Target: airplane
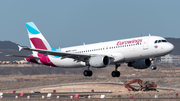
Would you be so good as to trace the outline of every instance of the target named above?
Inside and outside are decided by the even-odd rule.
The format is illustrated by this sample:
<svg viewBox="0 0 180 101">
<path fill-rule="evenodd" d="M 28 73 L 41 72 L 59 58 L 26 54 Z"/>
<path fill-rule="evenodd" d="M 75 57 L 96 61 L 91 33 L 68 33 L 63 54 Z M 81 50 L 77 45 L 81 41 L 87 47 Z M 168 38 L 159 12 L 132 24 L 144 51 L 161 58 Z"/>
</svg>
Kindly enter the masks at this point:
<svg viewBox="0 0 180 101">
<path fill-rule="evenodd" d="M 156 57 L 163 56 L 172 52 L 174 48 L 173 43 L 172 45 L 169 41 L 168 43 L 165 38 L 158 36 L 151 36 L 149 33 L 149 36 L 138 37 L 126 39 L 112 41 L 96 43 L 92 44 L 85 44 L 78 46 L 69 47 L 56 49 L 52 47 L 44 37 L 36 26 L 33 22 L 29 22 L 27 23 L 26 24 L 27 30 L 30 42 L 31 48 L 27 47 L 19 46 L 19 51 L 23 49 L 26 50 L 32 51 L 32 54 L 27 56 L 11 55 L 6 55 L 8 56 L 17 57 L 21 57 L 25 58 L 26 61 L 38 64 L 41 64 L 54 67 L 63 68 L 73 68 L 88 67 L 86 68 L 88 69 L 83 72 L 84 76 L 88 76 L 91 77 L 93 73 L 90 69 L 90 67 L 97 68 L 102 68 L 106 67 L 110 65 L 115 65 L 115 70 L 111 72 L 112 77 L 119 77 L 121 73 L 117 70 L 119 66 L 123 63 L 127 63 L 128 67 L 132 67 L 135 69 L 146 69 L 150 67 L 153 71 L 157 68 L 152 62 Z"/>
</svg>

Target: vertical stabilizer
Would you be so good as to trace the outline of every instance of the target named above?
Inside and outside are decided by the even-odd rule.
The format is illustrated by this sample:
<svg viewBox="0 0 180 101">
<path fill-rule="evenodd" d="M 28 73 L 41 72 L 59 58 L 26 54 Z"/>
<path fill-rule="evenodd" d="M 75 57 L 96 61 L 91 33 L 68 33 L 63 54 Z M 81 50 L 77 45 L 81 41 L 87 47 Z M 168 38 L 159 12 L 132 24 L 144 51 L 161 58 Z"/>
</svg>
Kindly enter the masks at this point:
<svg viewBox="0 0 180 101">
<path fill-rule="evenodd" d="M 33 22 L 30 22 L 26 23 L 26 25 L 27 29 L 30 42 L 31 46 L 31 48 L 38 49 L 51 50 L 51 47 L 47 41 L 41 33 Z"/>
</svg>

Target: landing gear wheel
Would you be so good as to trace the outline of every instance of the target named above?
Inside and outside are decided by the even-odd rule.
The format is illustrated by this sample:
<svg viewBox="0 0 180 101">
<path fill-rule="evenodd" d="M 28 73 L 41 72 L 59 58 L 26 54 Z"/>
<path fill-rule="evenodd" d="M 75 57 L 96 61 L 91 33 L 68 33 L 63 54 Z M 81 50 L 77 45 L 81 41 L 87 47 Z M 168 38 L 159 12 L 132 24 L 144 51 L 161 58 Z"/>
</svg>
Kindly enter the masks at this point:
<svg viewBox="0 0 180 101">
<path fill-rule="evenodd" d="M 120 76 L 120 72 L 118 71 L 114 71 L 111 73 L 112 77 L 119 77 Z"/>
<path fill-rule="evenodd" d="M 116 72 L 114 71 L 111 73 L 112 77 L 116 77 Z"/>
<path fill-rule="evenodd" d="M 83 74 L 85 75 L 83 76 L 88 76 L 88 70 L 85 70 Z"/>
<path fill-rule="evenodd" d="M 119 77 L 120 76 L 120 72 L 118 71 L 116 71 L 116 77 Z"/>
<path fill-rule="evenodd" d="M 83 76 L 89 76 L 89 77 L 93 75 L 91 74 L 93 74 L 91 70 L 85 70 L 83 74 L 85 75 Z"/>
<path fill-rule="evenodd" d="M 157 68 L 157 66 L 156 65 L 152 65 L 151 68 L 152 70 L 156 70 Z"/>
<path fill-rule="evenodd" d="M 90 69 L 89 72 L 88 76 L 91 77 L 93 73 L 92 72 Z"/>
</svg>

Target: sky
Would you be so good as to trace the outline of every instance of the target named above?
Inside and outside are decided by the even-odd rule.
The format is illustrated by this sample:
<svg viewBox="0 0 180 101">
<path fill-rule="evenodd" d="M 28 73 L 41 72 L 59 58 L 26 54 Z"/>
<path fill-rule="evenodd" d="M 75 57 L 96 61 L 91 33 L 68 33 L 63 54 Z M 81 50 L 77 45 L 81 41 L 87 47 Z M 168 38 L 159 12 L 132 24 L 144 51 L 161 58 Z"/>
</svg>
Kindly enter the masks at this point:
<svg viewBox="0 0 180 101">
<path fill-rule="evenodd" d="M 30 46 L 29 40 L 25 23 L 28 22 L 34 22 L 46 39 L 54 48 L 74 46 L 79 45 L 101 42 L 116 40 L 127 38 L 145 36 L 149 34 L 157 36 L 167 37 L 180 38 L 180 0 L 2 0 L 0 3 L 0 41 L 11 41 L 23 46 Z"/>
</svg>

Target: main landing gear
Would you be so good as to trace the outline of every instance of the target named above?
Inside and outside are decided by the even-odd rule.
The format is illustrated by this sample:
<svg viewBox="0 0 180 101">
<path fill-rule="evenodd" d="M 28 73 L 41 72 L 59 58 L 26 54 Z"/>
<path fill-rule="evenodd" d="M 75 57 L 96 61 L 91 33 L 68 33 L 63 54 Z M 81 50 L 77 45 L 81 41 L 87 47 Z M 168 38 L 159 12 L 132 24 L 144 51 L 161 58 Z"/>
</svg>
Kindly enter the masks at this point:
<svg viewBox="0 0 180 101">
<path fill-rule="evenodd" d="M 120 72 L 118 71 L 117 70 L 120 65 L 121 64 L 116 64 L 115 67 L 115 71 L 111 71 L 113 72 L 111 73 L 112 77 L 119 77 L 120 76 Z M 89 67 L 91 66 L 87 66 L 88 69 L 84 71 L 83 75 L 84 73 L 84 76 L 88 77 L 87 76 L 91 77 L 93 73 L 90 69 L 89 71 Z"/>
<path fill-rule="evenodd" d="M 83 74 L 85 75 L 83 76 L 87 76 L 91 77 L 93 73 L 90 69 L 89 71 L 89 68 L 91 66 L 86 67 L 88 68 L 88 70 L 85 70 Z"/>
<path fill-rule="evenodd" d="M 111 77 L 119 77 L 120 76 L 120 72 L 116 70 L 118 69 L 117 68 L 121 65 L 120 64 L 116 64 L 115 67 L 115 71 L 112 71 L 111 75 L 113 76 Z"/>
</svg>

